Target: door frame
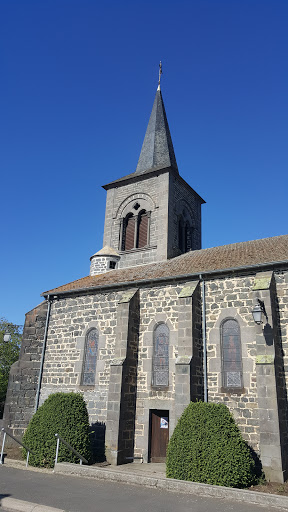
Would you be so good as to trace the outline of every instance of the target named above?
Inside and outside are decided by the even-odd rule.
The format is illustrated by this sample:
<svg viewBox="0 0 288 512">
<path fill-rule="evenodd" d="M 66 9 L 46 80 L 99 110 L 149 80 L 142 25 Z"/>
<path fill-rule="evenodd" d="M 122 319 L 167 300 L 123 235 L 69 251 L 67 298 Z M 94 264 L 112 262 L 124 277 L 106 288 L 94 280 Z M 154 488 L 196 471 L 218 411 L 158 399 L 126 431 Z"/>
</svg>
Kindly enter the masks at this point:
<svg viewBox="0 0 288 512">
<path fill-rule="evenodd" d="M 165 417 L 164 416 L 168 417 L 169 439 L 170 437 L 170 412 L 172 412 L 168 409 L 149 409 L 149 428 L 148 447 L 148 463 L 152 462 L 151 461 L 151 448 L 152 442 L 151 444 L 152 438 L 152 414 L 156 412 L 161 413 L 162 416 Z"/>
</svg>

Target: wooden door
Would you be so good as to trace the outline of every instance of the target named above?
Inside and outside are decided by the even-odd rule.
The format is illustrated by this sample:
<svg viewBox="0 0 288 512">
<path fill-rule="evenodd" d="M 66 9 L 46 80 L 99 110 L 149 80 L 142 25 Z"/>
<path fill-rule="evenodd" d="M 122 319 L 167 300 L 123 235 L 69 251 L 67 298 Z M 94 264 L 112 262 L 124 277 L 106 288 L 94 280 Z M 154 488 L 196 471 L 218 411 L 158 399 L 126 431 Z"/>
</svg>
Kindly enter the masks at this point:
<svg viewBox="0 0 288 512">
<path fill-rule="evenodd" d="M 161 410 L 151 410 L 150 413 L 150 462 L 165 462 L 166 458 L 166 452 L 167 446 L 169 439 L 169 411 Z"/>
</svg>

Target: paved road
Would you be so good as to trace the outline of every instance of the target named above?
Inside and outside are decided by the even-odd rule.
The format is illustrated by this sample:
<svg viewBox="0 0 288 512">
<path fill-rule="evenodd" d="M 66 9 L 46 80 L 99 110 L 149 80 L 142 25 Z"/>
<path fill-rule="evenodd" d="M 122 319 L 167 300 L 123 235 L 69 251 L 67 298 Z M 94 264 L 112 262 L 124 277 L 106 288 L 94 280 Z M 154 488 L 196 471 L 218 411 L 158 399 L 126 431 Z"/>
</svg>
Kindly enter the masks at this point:
<svg viewBox="0 0 288 512">
<path fill-rule="evenodd" d="M 65 476 L 11 468 L 4 465 L 0 467 L 0 498 L 6 496 L 27 501 L 64 509 L 70 512 L 152 512 L 233 512 L 272 512 L 272 508 L 226 501 L 216 498 L 208 498 L 175 493 L 124 484 L 118 484 L 100 481 L 93 479 Z"/>
</svg>

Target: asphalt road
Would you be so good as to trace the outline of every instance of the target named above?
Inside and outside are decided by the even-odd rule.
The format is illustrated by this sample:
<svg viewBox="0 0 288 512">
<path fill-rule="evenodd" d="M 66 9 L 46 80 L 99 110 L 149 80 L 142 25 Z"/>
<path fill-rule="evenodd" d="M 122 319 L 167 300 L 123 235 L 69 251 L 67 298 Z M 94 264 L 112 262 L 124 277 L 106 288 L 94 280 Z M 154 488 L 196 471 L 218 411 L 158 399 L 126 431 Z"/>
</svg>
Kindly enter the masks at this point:
<svg viewBox="0 0 288 512">
<path fill-rule="evenodd" d="M 71 512 L 172 512 L 263 512 L 275 510 L 268 507 L 237 503 L 217 498 L 210 498 L 180 494 L 142 487 L 103 481 L 98 481 L 94 479 L 65 476 L 11 468 L 4 465 L 0 467 L 0 498 L 9 497 L 67 510 Z"/>
</svg>

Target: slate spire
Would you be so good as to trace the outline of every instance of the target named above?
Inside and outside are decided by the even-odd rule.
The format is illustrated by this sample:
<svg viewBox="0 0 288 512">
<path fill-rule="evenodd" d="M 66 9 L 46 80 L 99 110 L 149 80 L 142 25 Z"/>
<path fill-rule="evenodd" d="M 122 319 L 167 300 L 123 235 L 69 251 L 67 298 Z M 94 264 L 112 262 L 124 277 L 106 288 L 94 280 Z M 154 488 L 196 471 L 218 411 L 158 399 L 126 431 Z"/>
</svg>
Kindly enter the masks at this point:
<svg viewBox="0 0 288 512">
<path fill-rule="evenodd" d="M 142 174 L 149 170 L 171 167 L 178 171 L 178 169 L 171 137 L 160 87 L 160 74 L 159 76 L 159 82 L 152 110 L 150 118 L 144 140 L 135 174 Z"/>
</svg>

